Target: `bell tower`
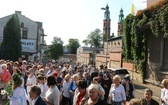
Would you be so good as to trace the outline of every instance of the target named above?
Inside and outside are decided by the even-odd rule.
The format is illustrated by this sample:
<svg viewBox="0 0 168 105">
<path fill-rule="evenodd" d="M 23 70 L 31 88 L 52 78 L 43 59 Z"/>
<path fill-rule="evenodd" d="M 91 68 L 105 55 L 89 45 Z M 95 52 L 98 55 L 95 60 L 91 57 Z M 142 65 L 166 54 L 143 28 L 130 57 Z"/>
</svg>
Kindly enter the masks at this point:
<svg viewBox="0 0 168 105">
<path fill-rule="evenodd" d="M 124 18 L 123 9 L 121 8 L 119 16 L 118 29 L 118 34 L 116 35 L 121 36 L 123 33 L 123 22 Z"/>
<path fill-rule="evenodd" d="M 111 21 L 110 17 L 110 13 L 108 3 L 105 8 L 102 8 L 102 10 L 105 10 L 104 14 L 103 27 L 103 43 L 106 42 L 107 42 L 107 41 L 110 36 L 110 29 L 111 31 L 110 25 Z"/>
</svg>

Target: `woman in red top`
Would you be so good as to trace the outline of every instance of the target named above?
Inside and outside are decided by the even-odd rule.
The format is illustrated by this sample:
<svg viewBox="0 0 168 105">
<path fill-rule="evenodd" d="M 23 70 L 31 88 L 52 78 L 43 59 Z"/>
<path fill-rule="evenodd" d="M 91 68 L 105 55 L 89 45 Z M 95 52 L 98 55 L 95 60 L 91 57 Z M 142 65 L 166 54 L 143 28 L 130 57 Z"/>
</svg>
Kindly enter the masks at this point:
<svg viewBox="0 0 168 105">
<path fill-rule="evenodd" d="M 73 105 L 85 105 L 85 103 L 86 103 L 88 98 L 88 94 L 86 90 L 87 85 L 86 81 L 82 80 L 78 80 L 80 81 L 77 81 L 76 85 L 77 87 L 76 91 L 75 89 L 74 100 Z"/>
<path fill-rule="evenodd" d="M 3 73 L 0 75 L 0 88 L 4 88 L 5 89 L 6 88 L 6 84 L 10 81 L 11 77 L 11 75 L 9 71 L 7 69 L 7 65 L 5 64 L 0 65 L 2 66 Z"/>
</svg>

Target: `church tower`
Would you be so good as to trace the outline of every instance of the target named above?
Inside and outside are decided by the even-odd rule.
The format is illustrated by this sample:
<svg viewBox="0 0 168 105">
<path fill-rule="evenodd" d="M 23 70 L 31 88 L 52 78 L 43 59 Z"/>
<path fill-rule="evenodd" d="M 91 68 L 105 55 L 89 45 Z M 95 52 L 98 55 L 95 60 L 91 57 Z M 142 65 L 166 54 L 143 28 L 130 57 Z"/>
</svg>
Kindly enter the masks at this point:
<svg viewBox="0 0 168 105">
<path fill-rule="evenodd" d="M 118 34 L 116 35 L 121 36 L 123 33 L 123 22 L 124 18 L 123 9 L 121 8 L 119 16 L 118 29 Z"/>
<path fill-rule="evenodd" d="M 109 40 L 110 34 L 110 29 L 111 31 L 110 24 L 111 20 L 110 17 L 110 13 L 108 4 L 107 3 L 106 8 L 102 8 L 102 10 L 105 10 L 104 14 L 103 27 L 103 43 L 106 42 L 107 42 L 108 38 Z"/>
</svg>

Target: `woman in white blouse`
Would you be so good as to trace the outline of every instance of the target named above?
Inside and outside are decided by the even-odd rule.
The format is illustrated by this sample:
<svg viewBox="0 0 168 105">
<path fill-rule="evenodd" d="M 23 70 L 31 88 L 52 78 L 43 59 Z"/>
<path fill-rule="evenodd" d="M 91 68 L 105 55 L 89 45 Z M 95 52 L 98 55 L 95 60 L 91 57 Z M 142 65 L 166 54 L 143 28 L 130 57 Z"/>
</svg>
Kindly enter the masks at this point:
<svg viewBox="0 0 168 105">
<path fill-rule="evenodd" d="M 47 104 L 48 105 L 59 105 L 60 101 L 60 92 L 56 85 L 56 81 L 54 76 L 48 76 L 47 79 L 47 84 L 49 88 L 46 93 L 45 96 L 45 101 Z"/>
<path fill-rule="evenodd" d="M 122 103 L 125 105 L 126 105 L 126 98 L 125 91 L 123 85 L 120 84 L 121 80 L 120 76 L 116 75 L 113 77 L 113 84 L 111 86 L 109 93 L 108 101 L 111 101 L 112 105 L 122 105 Z"/>
<path fill-rule="evenodd" d="M 11 97 L 10 98 L 10 105 L 27 105 L 26 99 L 26 95 L 24 90 L 22 86 L 21 87 L 22 81 L 18 74 L 14 74 L 12 80 L 13 78 L 13 92 Z"/>
<path fill-rule="evenodd" d="M 45 94 L 48 89 L 48 85 L 47 87 L 45 80 L 45 77 L 41 75 L 38 75 L 37 79 L 38 83 L 39 88 L 40 86 L 41 91 L 41 95 L 39 95 L 43 98 L 45 98 Z"/>
<path fill-rule="evenodd" d="M 165 88 L 161 89 L 161 99 L 162 105 L 168 105 L 168 79 L 163 79 L 162 84 L 164 87 Z"/>
<path fill-rule="evenodd" d="M 70 96 L 70 92 L 69 91 L 71 83 L 70 80 L 70 75 L 68 74 L 66 74 L 64 78 L 63 86 L 62 91 L 63 92 L 62 97 L 62 105 L 72 104 L 71 103 Z"/>
<path fill-rule="evenodd" d="M 27 87 L 28 100 L 30 105 L 32 105 L 32 98 L 31 100 L 29 94 L 31 87 L 32 86 L 36 85 L 36 77 L 35 77 L 33 68 L 29 68 L 28 72 L 29 70 L 29 75 L 28 76 L 26 85 Z"/>
</svg>

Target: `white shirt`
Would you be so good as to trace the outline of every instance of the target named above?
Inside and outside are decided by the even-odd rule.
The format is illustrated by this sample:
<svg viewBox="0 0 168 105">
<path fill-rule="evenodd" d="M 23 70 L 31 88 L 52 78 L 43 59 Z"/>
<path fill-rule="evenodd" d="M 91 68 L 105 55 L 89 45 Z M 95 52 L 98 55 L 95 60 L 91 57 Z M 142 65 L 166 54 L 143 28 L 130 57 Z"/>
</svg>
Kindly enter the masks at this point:
<svg viewBox="0 0 168 105">
<path fill-rule="evenodd" d="M 16 87 L 18 88 L 14 89 L 12 96 L 10 98 L 10 105 L 27 105 L 26 99 L 26 95 L 24 89 L 25 88 L 20 87 Z"/>
<path fill-rule="evenodd" d="M 54 72 L 54 70 L 49 70 L 46 74 L 46 76 L 49 76 L 53 74 Z"/>
<path fill-rule="evenodd" d="M 60 92 L 57 87 L 56 84 L 53 88 L 49 88 L 46 93 L 45 95 L 45 99 L 53 103 L 53 105 L 59 105 L 60 101 Z"/>
<path fill-rule="evenodd" d="M 36 84 L 36 78 L 33 74 L 32 76 L 27 78 L 27 84 L 37 85 Z M 31 92 L 30 91 L 31 86 L 27 86 L 27 93 Z"/>
<path fill-rule="evenodd" d="M 168 105 L 168 89 L 164 88 L 162 89 L 161 90 L 161 98 L 164 102 L 165 103 L 161 105 Z"/>
<path fill-rule="evenodd" d="M 40 95 L 43 99 L 45 96 L 46 91 L 47 93 L 48 87 L 46 84 L 40 84 L 38 85 L 41 89 L 41 95 Z"/>
<path fill-rule="evenodd" d="M 69 90 L 71 83 L 72 82 L 68 82 L 64 81 L 63 84 L 63 88 L 62 89 L 64 98 L 65 97 L 70 98 L 70 94 Z"/>
<path fill-rule="evenodd" d="M 113 98 L 111 99 L 112 101 L 121 102 L 121 101 L 126 100 L 125 90 L 124 89 L 123 85 L 120 84 L 116 89 L 114 86 L 114 84 L 112 84 L 109 92 L 109 97 Z"/>
</svg>

